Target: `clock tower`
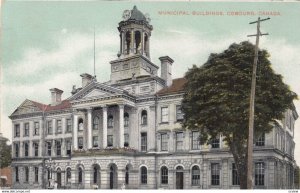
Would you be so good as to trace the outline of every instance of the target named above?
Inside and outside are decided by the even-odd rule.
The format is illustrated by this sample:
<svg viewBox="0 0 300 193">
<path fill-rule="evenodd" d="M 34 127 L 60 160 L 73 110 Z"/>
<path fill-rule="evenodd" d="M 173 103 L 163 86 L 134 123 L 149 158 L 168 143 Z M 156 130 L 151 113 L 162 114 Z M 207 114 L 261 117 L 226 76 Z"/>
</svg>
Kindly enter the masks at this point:
<svg viewBox="0 0 300 193">
<path fill-rule="evenodd" d="M 129 79 L 148 76 L 157 75 L 158 66 L 152 63 L 150 57 L 150 42 L 151 32 L 153 28 L 150 24 L 150 18 L 148 14 L 144 14 L 140 11 L 139 11 L 135 5 L 132 10 L 125 10 L 123 13 L 122 20 L 119 24 L 118 30 L 120 34 L 120 48 L 117 59 L 110 62 L 111 66 L 111 80 L 114 84 L 120 81 L 124 81 Z"/>
</svg>

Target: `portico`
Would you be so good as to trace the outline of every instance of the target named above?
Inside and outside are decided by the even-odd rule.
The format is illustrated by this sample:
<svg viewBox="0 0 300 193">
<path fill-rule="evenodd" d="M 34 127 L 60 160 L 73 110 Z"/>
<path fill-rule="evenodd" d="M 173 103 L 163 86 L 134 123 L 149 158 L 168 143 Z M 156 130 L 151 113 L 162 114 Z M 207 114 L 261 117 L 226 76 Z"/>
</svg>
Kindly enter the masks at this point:
<svg viewBox="0 0 300 193">
<path fill-rule="evenodd" d="M 118 103 L 114 104 L 102 104 L 98 106 L 89 106 L 85 108 L 78 108 L 74 109 L 73 114 L 73 122 L 74 126 L 73 135 L 73 150 L 99 148 L 104 149 L 108 147 L 124 148 L 125 138 L 124 114 L 126 108 L 126 114 L 135 107 L 127 103 Z M 93 136 L 95 140 L 99 137 L 99 142 L 96 146 L 93 141 Z M 79 143 L 81 137 L 83 141 L 82 149 Z M 99 118 L 99 125 L 97 124 L 98 122 L 94 120 Z M 112 141 L 107 142 L 111 139 Z M 130 112 L 129 116 L 132 114 Z"/>
</svg>

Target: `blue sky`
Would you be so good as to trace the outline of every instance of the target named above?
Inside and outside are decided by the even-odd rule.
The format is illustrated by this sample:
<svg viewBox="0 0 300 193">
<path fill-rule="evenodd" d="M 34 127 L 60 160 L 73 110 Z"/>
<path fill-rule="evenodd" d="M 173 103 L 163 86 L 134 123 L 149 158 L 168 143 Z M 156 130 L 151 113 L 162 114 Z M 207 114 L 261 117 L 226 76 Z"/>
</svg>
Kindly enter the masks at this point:
<svg viewBox="0 0 300 193">
<path fill-rule="evenodd" d="M 26 98 L 45 103 L 50 103 L 50 88 L 57 87 L 64 90 L 63 98 L 69 97 L 73 85 L 79 86 L 81 82 L 80 73 L 93 73 L 93 30 L 95 25 L 96 37 L 96 74 L 99 82 L 109 80 L 110 70 L 109 61 L 116 59 L 119 47 L 118 23 L 122 18 L 123 11 L 137 5 L 138 9 L 145 13 L 149 13 L 153 27 L 150 46 L 152 61 L 159 66 L 158 57 L 168 55 L 174 59 L 173 72 L 174 78 L 182 77 L 189 67 L 194 64 L 201 65 L 206 61 L 210 53 L 221 52 L 234 42 L 239 42 L 247 40 L 254 42 L 254 38 L 247 38 L 247 34 L 255 34 L 255 25 L 249 25 L 250 21 L 256 20 L 259 15 L 237 16 L 228 16 L 227 12 L 275 12 L 281 14 L 277 16 L 270 16 L 271 20 L 262 23 L 262 32 L 267 32 L 271 35 L 262 37 L 260 47 L 268 50 L 271 55 L 270 59 L 276 72 L 282 74 L 286 83 L 290 85 L 292 90 L 300 94 L 299 77 L 300 67 L 300 41 L 299 37 L 300 31 L 300 3 L 260 2 L 158 2 L 104 1 L 72 2 L 46 1 L 7 1 L 2 5 L 1 16 L 2 21 L 1 42 L 2 88 L 1 97 L 2 101 L 1 122 L 1 131 L 6 137 L 11 138 L 11 123 L 8 117 Z M 207 11 L 224 12 L 223 16 L 199 16 L 192 15 L 192 11 L 203 12 Z M 185 11 L 191 15 L 160 15 L 158 11 Z M 300 163 L 300 145 L 296 144 L 295 154 L 298 164 Z M 297 122 L 295 138 L 300 138 L 300 124 Z M 296 100 L 296 106 L 299 112 L 300 103 Z M 264 18 L 268 16 L 260 16 Z"/>
</svg>

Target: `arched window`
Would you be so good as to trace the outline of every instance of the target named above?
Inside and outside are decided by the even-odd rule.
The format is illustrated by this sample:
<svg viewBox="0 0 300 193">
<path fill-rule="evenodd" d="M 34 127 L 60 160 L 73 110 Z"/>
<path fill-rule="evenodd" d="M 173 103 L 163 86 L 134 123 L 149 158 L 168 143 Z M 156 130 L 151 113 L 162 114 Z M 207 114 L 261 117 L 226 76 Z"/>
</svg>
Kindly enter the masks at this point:
<svg viewBox="0 0 300 193">
<path fill-rule="evenodd" d="M 100 178 L 99 173 L 99 167 L 98 166 L 94 166 L 93 169 L 93 182 L 94 184 L 98 184 Z"/>
<path fill-rule="evenodd" d="M 113 116 L 111 115 L 108 116 L 108 121 L 107 126 L 109 127 L 113 127 L 114 123 Z"/>
<path fill-rule="evenodd" d="M 59 167 L 56 172 L 56 176 L 57 186 L 59 188 L 61 188 L 61 175 L 62 177 L 61 173 L 61 169 Z"/>
<path fill-rule="evenodd" d="M 127 127 L 129 126 L 129 115 L 126 111 L 126 113 L 124 113 L 124 126 Z"/>
<path fill-rule="evenodd" d="M 96 115 L 96 117 L 94 117 L 93 122 L 93 130 L 98 130 L 99 128 L 99 119 Z"/>
<path fill-rule="evenodd" d="M 79 167 L 78 170 L 78 183 L 82 183 L 83 181 L 83 172 L 81 167 Z"/>
<path fill-rule="evenodd" d="M 135 53 L 139 53 L 139 52 L 141 49 L 141 35 L 140 31 L 136 31 L 135 34 Z"/>
<path fill-rule="evenodd" d="M 29 180 L 29 168 L 27 167 L 25 167 L 25 182 L 28 182 Z"/>
<path fill-rule="evenodd" d="M 143 125 L 147 125 L 147 111 L 145 110 L 143 110 L 141 114 L 141 124 Z"/>
<path fill-rule="evenodd" d="M 144 166 L 142 166 L 140 170 L 141 170 L 141 184 L 147 184 L 147 168 Z"/>
<path fill-rule="evenodd" d="M 79 131 L 83 131 L 83 120 L 84 119 L 80 118 L 78 120 L 78 129 Z"/>
<path fill-rule="evenodd" d="M 125 177 L 125 184 L 129 184 L 129 170 L 128 166 L 126 166 Z"/>
<path fill-rule="evenodd" d="M 131 37 L 131 33 L 128 31 L 127 33 L 126 31 L 125 44 L 126 42 L 125 53 L 129 54 L 130 52 Z"/>
<path fill-rule="evenodd" d="M 192 185 L 199 185 L 200 183 L 200 170 L 198 166 L 193 166 L 192 169 Z"/>
<path fill-rule="evenodd" d="M 164 165 L 161 169 L 161 184 L 168 184 L 168 168 L 165 166 Z"/>
<path fill-rule="evenodd" d="M 66 173 L 66 182 L 69 183 L 71 182 L 71 168 L 67 168 Z"/>
</svg>

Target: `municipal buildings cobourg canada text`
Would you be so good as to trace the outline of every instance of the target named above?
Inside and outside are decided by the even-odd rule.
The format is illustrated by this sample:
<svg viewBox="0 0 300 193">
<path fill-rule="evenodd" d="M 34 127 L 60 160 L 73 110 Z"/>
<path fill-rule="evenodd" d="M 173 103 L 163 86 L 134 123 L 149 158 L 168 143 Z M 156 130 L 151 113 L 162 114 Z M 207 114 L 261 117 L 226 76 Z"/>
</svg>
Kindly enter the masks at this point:
<svg viewBox="0 0 300 193">
<path fill-rule="evenodd" d="M 111 69 L 110 80 L 106 82 L 97 82 L 96 77 L 86 73 L 81 74 L 82 85 L 73 86 L 72 92 L 67 99 L 62 99 L 63 91 L 57 88 L 51 88 L 51 104 L 44 104 L 27 99 L 9 116 L 12 121 L 12 168 L 13 188 L 20 189 L 45 189 L 49 188 L 68 189 L 209 189 L 220 189 L 239 188 L 239 182 L 233 157 L 223 140 L 221 134 L 209 144 L 199 145 L 199 130 L 186 130 L 181 124 L 184 116 L 181 110 L 181 102 L 183 98 L 186 79 L 182 78 L 172 79 L 172 68 L 176 68 L 176 64 L 171 57 L 167 56 L 158 57 L 161 63 L 157 65 L 151 62 L 150 56 L 151 34 L 153 28 L 148 15 L 140 12 L 135 5 L 132 10 L 125 10 L 123 14 L 123 20 L 119 22 L 118 29 L 120 37 L 120 50 L 115 60 L 110 62 Z M 294 188 L 294 170 L 296 166 L 294 158 L 294 124 L 298 116 L 296 110 L 288 110 L 285 114 L 285 118 L 273 127 L 272 131 L 260 137 L 254 142 L 253 179 L 255 188 L 266 189 Z M 160 76 L 158 76 L 159 65 L 161 70 Z"/>
</svg>

